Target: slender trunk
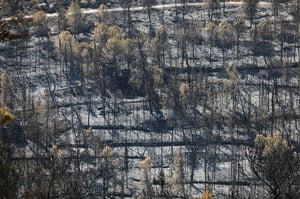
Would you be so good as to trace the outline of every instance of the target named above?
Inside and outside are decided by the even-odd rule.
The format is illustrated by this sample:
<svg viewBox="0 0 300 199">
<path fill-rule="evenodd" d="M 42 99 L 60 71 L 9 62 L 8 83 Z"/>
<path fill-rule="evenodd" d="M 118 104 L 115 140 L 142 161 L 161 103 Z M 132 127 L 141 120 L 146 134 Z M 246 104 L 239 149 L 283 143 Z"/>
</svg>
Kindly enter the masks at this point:
<svg viewBox="0 0 300 199">
<path fill-rule="evenodd" d="M 236 51 L 236 58 L 238 61 L 239 57 L 239 50 L 240 36 L 238 32 L 237 34 L 237 38 Z"/>
<path fill-rule="evenodd" d="M 151 10 L 150 5 L 147 5 L 147 9 L 149 24 L 150 30 L 152 30 L 151 16 Z"/>
<path fill-rule="evenodd" d="M 128 33 L 129 37 L 131 37 L 131 17 L 130 10 L 130 6 L 128 6 L 127 9 L 127 19 Z"/>
<path fill-rule="evenodd" d="M 223 0 L 223 16 L 226 16 L 226 10 L 225 12 L 226 6 L 226 0 Z"/>
<path fill-rule="evenodd" d="M 222 51 L 222 59 L 223 67 L 225 67 L 225 48 L 223 46 Z"/>
<path fill-rule="evenodd" d="M 178 19 L 178 13 L 177 0 L 175 0 L 175 7 L 176 19 Z"/>
<path fill-rule="evenodd" d="M 212 61 L 212 51 L 213 41 L 212 34 L 209 36 L 211 37 L 210 40 L 209 53 L 209 62 L 211 65 Z"/>
</svg>

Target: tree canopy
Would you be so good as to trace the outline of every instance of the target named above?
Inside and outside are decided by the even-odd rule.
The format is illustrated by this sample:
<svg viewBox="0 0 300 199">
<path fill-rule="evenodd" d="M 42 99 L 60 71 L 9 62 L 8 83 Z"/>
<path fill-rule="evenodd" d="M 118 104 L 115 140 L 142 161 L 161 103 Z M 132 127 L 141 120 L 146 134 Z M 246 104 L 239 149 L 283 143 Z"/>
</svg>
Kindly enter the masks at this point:
<svg viewBox="0 0 300 199">
<path fill-rule="evenodd" d="M 267 187 L 268 185 L 269 190 L 275 199 L 286 198 L 294 198 L 293 193 L 291 187 L 297 178 L 299 174 L 300 164 L 300 159 L 293 146 L 289 144 L 288 140 L 284 138 L 282 132 L 276 132 L 273 136 L 269 135 L 266 136 L 259 134 L 256 136 L 253 149 L 250 148 L 248 158 L 251 169 L 257 178 L 261 180 Z"/>
</svg>

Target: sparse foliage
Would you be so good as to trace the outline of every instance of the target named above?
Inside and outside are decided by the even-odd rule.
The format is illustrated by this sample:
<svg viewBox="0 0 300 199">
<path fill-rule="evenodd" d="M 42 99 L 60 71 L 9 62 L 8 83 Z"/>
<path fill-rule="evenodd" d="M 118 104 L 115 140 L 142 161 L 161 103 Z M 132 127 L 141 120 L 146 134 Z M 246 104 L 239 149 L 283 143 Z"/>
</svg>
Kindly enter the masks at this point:
<svg viewBox="0 0 300 199">
<path fill-rule="evenodd" d="M 99 171 L 101 172 L 100 175 L 102 178 L 102 182 L 103 196 L 104 198 L 109 197 L 109 191 L 112 190 L 117 187 L 116 181 L 114 179 L 118 178 L 117 177 L 117 173 L 116 172 L 118 165 L 116 153 L 115 153 L 113 148 L 107 146 L 105 147 L 104 147 L 100 153 L 101 160 L 100 165 L 101 170 Z"/>
<path fill-rule="evenodd" d="M 172 175 L 169 180 L 169 184 L 171 185 L 171 193 L 175 193 L 173 194 L 177 197 L 184 198 L 188 195 L 186 195 L 185 184 L 185 178 L 183 169 L 184 165 L 183 155 L 182 152 L 182 148 L 180 148 L 177 152 L 174 158 L 174 161 L 172 167 Z"/>
<path fill-rule="evenodd" d="M 7 107 L 1 104 L 0 105 L 0 125 L 3 125 L 1 126 L 5 125 L 5 126 L 9 125 L 13 122 L 15 118 L 13 114 L 9 111 Z"/>
<path fill-rule="evenodd" d="M 93 35 L 94 43 L 97 47 L 99 46 L 100 48 L 104 46 L 107 40 L 110 35 L 108 35 L 108 25 L 105 23 L 99 23 L 94 30 Z"/>
<path fill-rule="evenodd" d="M 202 196 L 199 197 L 199 199 L 213 199 L 212 192 L 208 190 L 205 190 Z"/>
<path fill-rule="evenodd" d="M 109 23 L 112 17 L 112 16 L 111 12 L 108 11 L 108 7 L 105 5 L 101 4 L 98 9 L 99 23 L 103 22 L 105 23 Z"/>
<path fill-rule="evenodd" d="M 225 56 L 226 50 L 227 50 L 233 47 L 235 41 L 233 36 L 234 32 L 234 30 L 231 24 L 225 21 L 223 21 L 218 24 L 217 29 L 218 43 L 222 50 L 223 54 L 223 67 L 225 64 L 226 54 Z"/>
<path fill-rule="evenodd" d="M 33 24 L 35 25 L 36 29 L 36 31 L 35 31 L 38 36 L 47 36 L 48 34 L 48 33 L 47 16 L 45 12 L 41 11 L 36 12 L 33 16 Z"/>
<path fill-rule="evenodd" d="M 61 55 L 63 55 L 65 63 L 67 63 L 73 61 L 73 58 L 74 56 L 77 51 L 77 43 L 73 35 L 68 31 L 64 31 L 59 34 L 59 42 L 60 40 L 59 46 L 61 51 Z"/>
<path fill-rule="evenodd" d="M 143 189 L 141 194 L 140 192 L 139 198 L 144 199 L 150 199 L 154 197 L 154 195 L 151 179 L 151 169 L 153 165 L 152 160 L 150 156 L 147 156 L 145 159 L 139 162 L 139 165 L 141 169 L 144 188 Z"/>
<path fill-rule="evenodd" d="M 299 156 L 292 145 L 284 138 L 282 133 L 277 132 L 272 136 L 266 136 L 258 134 L 255 139 L 254 146 L 251 150 L 250 148 L 248 158 L 250 165 L 251 169 L 257 178 L 261 181 L 268 187 L 271 194 L 274 199 L 287 198 L 293 198 L 292 186 L 297 178 L 299 173 L 300 164 L 300 160 Z"/>
<path fill-rule="evenodd" d="M 75 34 L 77 34 L 81 32 L 83 26 L 82 21 L 83 23 L 83 16 L 81 10 L 80 5 L 74 2 L 72 2 L 67 11 L 65 15 L 66 15 L 65 17 L 67 21 L 67 23 L 70 27 L 70 31 Z"/>
</svg>

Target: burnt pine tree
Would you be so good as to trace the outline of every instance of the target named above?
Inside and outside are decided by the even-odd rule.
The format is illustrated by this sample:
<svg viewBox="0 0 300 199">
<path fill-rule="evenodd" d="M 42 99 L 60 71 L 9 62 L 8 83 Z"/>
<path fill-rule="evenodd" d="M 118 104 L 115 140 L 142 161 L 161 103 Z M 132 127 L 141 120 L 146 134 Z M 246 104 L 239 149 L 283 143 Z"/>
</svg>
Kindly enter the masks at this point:
<svg viewBox="0 0 300 199">
<path fill-rule="evenodd" d="M 156 4 L 156 0 L 141 0 L 141 2 L 142 6 L 147 8 L 148 17 L 150 29 L 149 29 L 151 33 L 152 29 L 151 16 L 151 7 Z"/>
<path fill-rule="evenodd" d="M 256 137 L 253 148 L 249 149 L 249 153 L 247 157 L 251 169 L 254 174 L 262 183 L 268 187 L 272 199 L 291 198 L 298 198 L 293 191 L 292 187 L 299 174 L 300 162 L 300 158 L 294 147 L 288 143 L 287 139 L 284 139 L 282 133 L 278 132 L 271 136 L 265 136 L 258 134 Z"/>
<path fill-rule="evenodd" d="M 259 1 L 257 0 L 244 0 L 243 3 L 243 8 L 246 15 L 247 16 L 251 26 L 254 24 L 254 21 L 257 10 L 257 5 Z"/>
<path fill-rule="evenodd" d="M 80 6 L 79 4 L 73 2 L 69 7 L 66 13 L 65 17 L 67 20 L 67 24 L 69 25 L 70 29 L 71 32 L 76 35 L 77 34 L 81 32 L 82 26 L 83 17 Z"/>
</svg>

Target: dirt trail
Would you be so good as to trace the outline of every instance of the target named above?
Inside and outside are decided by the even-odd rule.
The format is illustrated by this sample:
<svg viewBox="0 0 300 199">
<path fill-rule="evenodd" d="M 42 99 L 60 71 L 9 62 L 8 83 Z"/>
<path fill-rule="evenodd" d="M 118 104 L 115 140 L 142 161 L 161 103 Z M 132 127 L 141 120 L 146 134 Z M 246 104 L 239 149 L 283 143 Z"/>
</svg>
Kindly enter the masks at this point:
<svg viewBox="0 0 300 199">
<path fill-rule="evenodd" d="M 170 4 L 156 5 L 152 6 L 153 9 L 165 9 L 179 7 L 187 6 L 190 7 L 198 7 L 205 6 L 206 3 L 201 3 L 197 2 L 199 3 L 186 3 L 185 5 L 180 3 L 175 4 L 175 3 Z M 84 15 L 85 14 L 96 14 L 98 13 L 98 9 L 81 9 Z M 107 12 L 119 12 L 124 11 L 124 9 L 120 7 L 116 8 L 107 9 Z M 130 11 L 140 11 L 145 9 L 147 8 L 140 6 L 136 6 L 138 7 L 132 7 L 131 6 Z M 230 1 L 231 2 L 226 2 L 227 5 L 235 5 L 237 6 L 242 5 L 242 2 L 238 2 Z M 270 2 L 260 1 L 259 4 L 259 6 L 268 6 L 272 4 Z M 58 13 L 50 13 L 52 14 L 47 14 L 48 19 L 49 18 L 53 18 L 58 16 Z M 32 19 L 32 15 L 27 15 L 23 18 L 30 20 Z M 6 21 L 10 21 L 14 19 L 14 17 L 9 17 L 4 19 Z"/>
</svg>

